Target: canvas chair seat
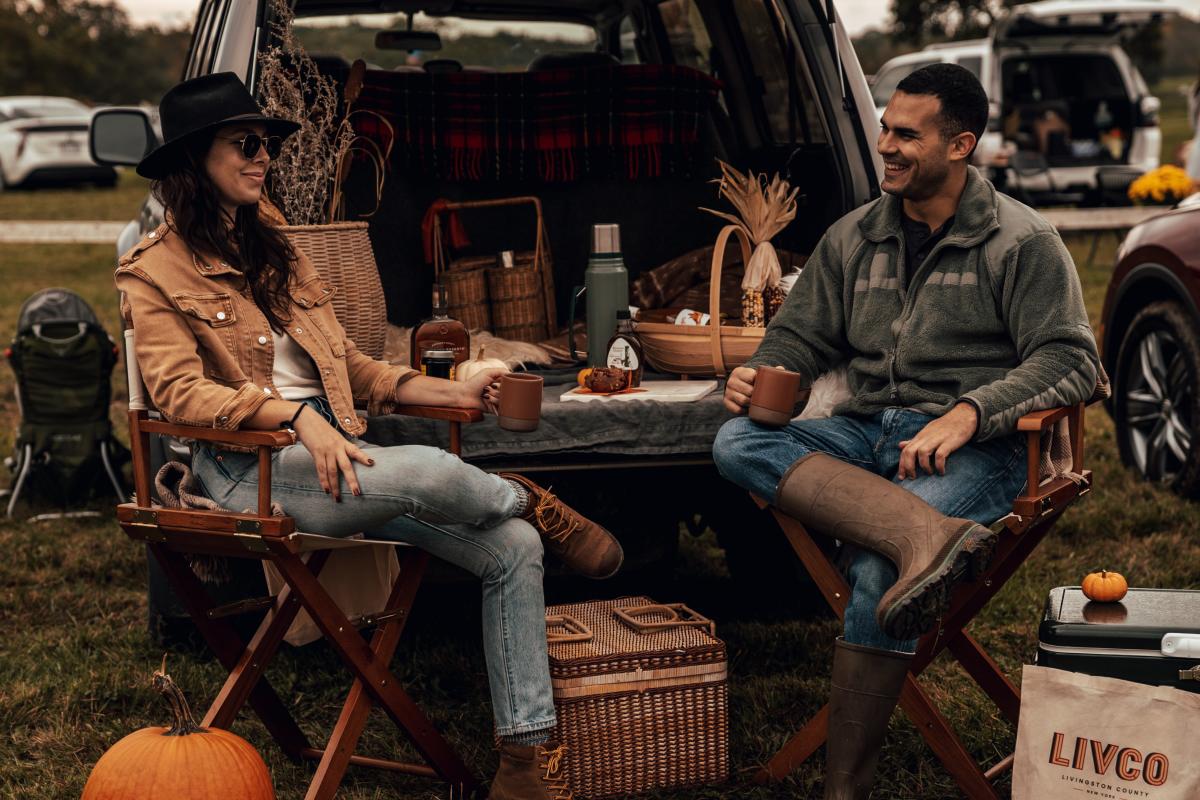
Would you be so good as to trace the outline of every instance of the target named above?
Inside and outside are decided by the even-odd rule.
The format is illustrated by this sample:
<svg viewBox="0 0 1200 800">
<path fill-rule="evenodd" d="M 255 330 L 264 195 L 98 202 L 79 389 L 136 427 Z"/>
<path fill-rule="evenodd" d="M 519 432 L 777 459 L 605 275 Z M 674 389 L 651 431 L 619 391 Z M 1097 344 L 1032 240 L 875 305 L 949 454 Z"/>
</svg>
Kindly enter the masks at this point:
<svg viewBox="0 0 1200 800">
<path fill-rule="evenodd" d="M 965 628 L 1028 557 L 1066 509 L 1092 487 L 1092 472 L 1083 468 L 1085 403 L 1074 406 L 1029 413 L 1018 421 L 1018 432 L 1027 436 L 1026 486 L 1014 502 L 1011 512 L 992 526 L 1002 531 L 990 566 L 980 580 L 957 587 L 938 626 L 920 639 L 900 696 L 899 705 L 968 798 L 1000 798 L 992 782 L 1012 766 L 1012 755 L 985 770 L 977 762 L 917 679 L 938 655 L 947 649 L 1015 730 L 1020 708 L 1019 690 Z M 838 620 L 843 620 L 851 589 L 841 571 L 800 522 L 772 507 L 765 499 L 753 497 L 759 507 L 768 508 Z M 754 777 L 758 784 L 781 780 L 806 760 L 826 742 L 829 710 L 827 704 L 784 745 Z M 1090 403 L 1108 397 L 1107 376 L 1102 374 Z"/>
</svg>

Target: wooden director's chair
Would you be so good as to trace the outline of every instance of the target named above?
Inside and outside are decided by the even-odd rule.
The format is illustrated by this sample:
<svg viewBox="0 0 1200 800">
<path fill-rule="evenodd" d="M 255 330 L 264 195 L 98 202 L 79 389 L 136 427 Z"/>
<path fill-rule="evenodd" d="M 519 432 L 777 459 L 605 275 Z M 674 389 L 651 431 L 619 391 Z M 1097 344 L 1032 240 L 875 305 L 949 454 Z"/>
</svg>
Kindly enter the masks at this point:
<svg viewBox="0 0 1200 800">
<path fill-rule="evenodd" d="M 991 565 L 981 580 L 958 586 L 938 627 L 920 639 L 898 703 L 968 798 L 1000 798 L 991 781 L 1012 767 L 1012 754 L 985 771 L 978 765 L 916 678 L 944 650 L 948 650 L 1015 728 L 1019 718 L 1020 692 L 965 628 L 1027 558 L 1068 506 L 1091 489 L 1092 472 L 1083 468 L 1084 403 L 1073 406 L 1030 413 L 1018 420 L 1018 431 L 1025 433 L 1028 443 L 1026 488 L 1014 502 L 1012 512 L 996 524 L 1003 526 Z M 799 522 L 772 507 L 772 514 L 839 621 L 844 618 L 850 589 L 842 574 Z M 759 784 L 781 779 L 805 761 L 827 740 L 828 704 L 809 720 L 754 777 Z M 1042 480 L 1048 441 L 1056 426 L 1064 426 L 1069 434 L 1070 476 Z M 770 505 L 758 497 L 753 498 L 762 509 Z"/>
<path fill-rule="evenodd" d="M 478 794 L 481 784 L 403 688 L 389 668 L 429 558 L 423 550 L 393 542 L 340 538 L 297 532 L 292 517 L 271 515 L 271 448 L 292 443 L 290 435 L 281 431 L 228 431 L 172 424 L 152 419 L 135 354 L 133 329 L 125 330 L 125 355 L 129 393 L 129 424 L 136 498 L 118 506 L 118 521 L 129 538 L 146 544 L 215 656 L 231 672 L 201 721 L 203 727 L 229 728 L 247 702 L 291 761 L 319 761 L 305 800 L 333 799 L 348 767 L 353 765 L 442 779 L 455 800 Z M 256 514 L 166 508 L 152 505 L 150 435 L 245 446 L 258 450 L 259 491 Z M 301 608 L 307 612 L 353 677 L 352 685 L 324 749 L 312 745 L 263 674 Z M 312 257 L 321 275 L 338 287 L 332 302 L 350 337 L 367 354 L 377 358 L 384 353 L 386 322 L 383 294 L 364 222 L 320 226 L 297 226 L 285 229 L 290 240 Z M 317 579 L 334 549 L 380 544 L 395 547 L 400 568 L 383 610 L 349 619 Z M 263 560 L 273 564 L 286 584 L 276 595 L 217 606 L 184 558 L 187 553 Z M 379 706 L 407 737 L 426 763 L 415 764 L 359 755 L 354 752 L 373 706 Z M 450 452 L 461 455 L 461 425 L 482 420 L 480 411 L 424 406 L 399 406 L 393 413 L 448 422 Z M 228 617 L 266 609 L 266 614 L 248 644 L 235 630 Z M 369 645 L 358 629 L 376 626 Z"/>
</svg>

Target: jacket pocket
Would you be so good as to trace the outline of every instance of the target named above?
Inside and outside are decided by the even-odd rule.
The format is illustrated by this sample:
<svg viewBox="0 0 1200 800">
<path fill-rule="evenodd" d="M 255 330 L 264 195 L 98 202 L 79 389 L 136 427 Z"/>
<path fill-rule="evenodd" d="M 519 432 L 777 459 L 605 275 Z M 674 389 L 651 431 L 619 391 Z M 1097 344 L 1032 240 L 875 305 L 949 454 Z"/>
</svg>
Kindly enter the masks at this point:
<svg viewBox="0 0 1200 800">
<path fill-rule="evenodd" d="M 346 353 L 342 337 L 343 333 L 334 308 L 329 302 L 337 294 L 337 289 L 319 277 L 314 277 L 291 289 L 293 302 L 302 308 L 314 327 L 319 330 L 335 358 L 344 358 Z"/>
<path fill-rule="evenodd" d="M 236 319 L 231 298 L 228 293 L 195 294 L 191 293 L 179 292 L 171 296 L 177 307 L 183 314 L 204 321 L 214 328 L 227 326 L 233 324 Z"/>
</svg>

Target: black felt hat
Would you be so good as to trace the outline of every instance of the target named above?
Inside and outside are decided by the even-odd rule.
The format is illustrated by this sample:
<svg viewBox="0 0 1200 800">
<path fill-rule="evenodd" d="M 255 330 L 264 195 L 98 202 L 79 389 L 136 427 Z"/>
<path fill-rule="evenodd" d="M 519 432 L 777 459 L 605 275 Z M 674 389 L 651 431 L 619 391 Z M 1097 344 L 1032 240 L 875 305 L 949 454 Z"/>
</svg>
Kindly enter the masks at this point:
<svg viewBox="0 0 1200 800">
<path fill-rule="evenodd" d="M 297 122 L 265 116 L 239 77 L 232 72 L 222 72 L 187 80 L 175 86 L 163 96 L 159 109 L 164 143 L 145 156 L 136 167 L 137 174 L 155 180 L 169 174 L 179 162 L 184 141 L 195 135 L 232 123 L 243 122 L 264 124 L 268 134 L 287 137 L 300 127 Z"/>
</svg>

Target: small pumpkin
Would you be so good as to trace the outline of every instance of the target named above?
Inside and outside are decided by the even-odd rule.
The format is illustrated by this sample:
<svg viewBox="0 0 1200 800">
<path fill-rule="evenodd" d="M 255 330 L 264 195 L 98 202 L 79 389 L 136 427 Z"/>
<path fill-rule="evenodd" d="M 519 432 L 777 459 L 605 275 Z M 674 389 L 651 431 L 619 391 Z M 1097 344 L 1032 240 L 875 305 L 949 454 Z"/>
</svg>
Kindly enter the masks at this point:
<svg viewBox="0 0 1200 800">
<path fill-rule="evenodd" d="M 592 368 L 584 368 L 579 371 L 577 375 L 577 383 L 579 387 L 587 387 L 587 381 L 592 372 Z"/>
<path fill-rule="evenodd" d="M 481 347 L 479 353 L 476 358 L 462 362 L 457 366 L 455 376 L 457 381 L 465 382 L 486 369 L 497 369 L 508 370 L 507 364 L 503 361 L 498 359 L 485 357 L 486 347 Z"/>
<path fill-rule="evenodd" d="M 242 800 L 276 800 L 270 773 L 256 750 L 241 737 L 223 729 L 199 727 L 194 720 L 183 693 L 166 673 L 165 656 L 162 667 L 153 674 L 152 685 L 170 704 L 174 719 L 171 727 L 149 727 L 134 732 L 124 737 L 103 754 L 93 769 L 84 788 L 81 800 L 124 800 L 128 798 L 159 797 L 175 800 L 211 800 L 215 798 L 238 798 Z"/>
<path fill-rule="evenodd" d="M 1117 602 L 1125 596 L 1128 590 L 1127 580 L 1119 573 L 1102 570 L 1098 572 L 1088 574 L 1081 583 L 1083 594 L 1091 600 L 1098 602 Z"/>
</svg>

